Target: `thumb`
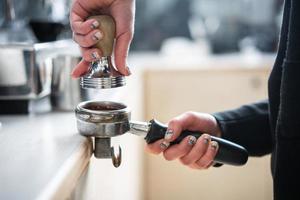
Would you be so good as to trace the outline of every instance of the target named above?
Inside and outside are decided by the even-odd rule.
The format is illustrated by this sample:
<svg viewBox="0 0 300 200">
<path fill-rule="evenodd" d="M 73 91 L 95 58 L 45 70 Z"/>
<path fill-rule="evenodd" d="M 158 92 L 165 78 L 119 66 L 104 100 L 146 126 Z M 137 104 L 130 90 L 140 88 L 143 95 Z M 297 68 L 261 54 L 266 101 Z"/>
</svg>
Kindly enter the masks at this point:
<svg viewBox="0 0 300 200">
<path fill-rule="evenodd" d="M 115 63 L 117 68 L 120 73 L 124 75 L 129 76 L 131 73 L 127 65 L 127 60 L 129 48 L 132 38 L 132 33 L 128 32 L 125 32 L 117 37 L 114 51 L 115 53 Z"/>
</svg>

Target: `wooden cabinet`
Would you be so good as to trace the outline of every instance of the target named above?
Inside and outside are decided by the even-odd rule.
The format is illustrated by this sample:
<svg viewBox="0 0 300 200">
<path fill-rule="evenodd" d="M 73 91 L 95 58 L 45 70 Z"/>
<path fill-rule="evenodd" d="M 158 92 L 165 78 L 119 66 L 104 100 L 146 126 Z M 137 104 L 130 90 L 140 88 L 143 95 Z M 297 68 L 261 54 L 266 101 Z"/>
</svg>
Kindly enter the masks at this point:
<svg viewBox="0 0 300 200">
<path fill-rule="evenodd" d="M 144 77 L 145 107 L 145 118 L 148 120 L 155 117 L 164 122 L 166 122 L 177 115 L 190 110 L 202 112 L 214 112 L 237 107 L 243 104 L 267 98 L 267 81 L 270 69 L 260 66 L 251 68 L 232 67 L 219 69 L 215 68 L 211 69 L 194 69 L 162 70 L 156 69 L 150 70 L 146 70 Z M 180 200 L 185 199 L 192 200 L 197 199 L 220 200 L 261 200 L 272 199 L 272 184 L 270 168 L 270 157 L 250 158 L 246 166 L 241 167 L 225 166 L 218 168 L 214 168 L 204 171 L 192 170 L 183 166 L 177 161 L 169 162 L 164 160 L 162 156 L 147 155 L 145 163 L 145 199 L 152 200 L 167 200 L 165 199 Z"/>
</svg>

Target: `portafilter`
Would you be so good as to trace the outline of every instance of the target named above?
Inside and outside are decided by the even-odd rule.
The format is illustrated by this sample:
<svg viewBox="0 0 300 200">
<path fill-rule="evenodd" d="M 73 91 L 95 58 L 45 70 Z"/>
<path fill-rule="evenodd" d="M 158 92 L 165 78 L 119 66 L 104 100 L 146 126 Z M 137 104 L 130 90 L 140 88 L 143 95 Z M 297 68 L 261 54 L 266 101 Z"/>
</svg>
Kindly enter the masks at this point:
<svg viewBox="0 0 300 200">
<path fill-rule="evenodd" d="M 119 154 L 114 153 L 114 149 L 110 145 L 110 141 L 111 137 L 119 136 L 128 132 L 139 136 L 143 136 L 148 144 L 152 143 L 160 139 L 164 138 L 167 128 L 165 125 L 154 119 L 149 122 L 130 121 L 130 109 L 124 104 L 116 102 L 106 101 L 87 101 L 79 104 L 78 105 L 75 111 L 77 120 L 77 126 L 80 134 L 84 136 L 95 138 L 94 154 L 96 158 L 111 158 L 115 167 L 118 167 L 121 163 L 121 149 L 119 146 Z M 246 163 L 248 159 L 248 152 L 244 147 L 219 137 L 211 136 L 211 140 L 218 142 L 219 148 L 214 160 L 216 163 L 234 165 L 238 166 Z M 171 145 L 177 144 L 187 136 L 192 135 L 198 138 L 202 135 L 202 132 L 185 130 L 180 135 L 175 141 L 171 142 Z"/>
</svg>

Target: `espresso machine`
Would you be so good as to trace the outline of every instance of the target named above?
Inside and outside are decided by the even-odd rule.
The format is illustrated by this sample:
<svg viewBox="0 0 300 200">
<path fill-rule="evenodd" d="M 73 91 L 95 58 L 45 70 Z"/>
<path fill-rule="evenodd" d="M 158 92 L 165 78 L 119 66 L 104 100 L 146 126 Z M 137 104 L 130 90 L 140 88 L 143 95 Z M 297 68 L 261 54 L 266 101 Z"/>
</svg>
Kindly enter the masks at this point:
<svg viewBox="0 0 300 200">
<path fill-rule="evenodd" d="M 121 146 L 115 148 L 111 146 L 111 138 L 120 136 L 128 132 L 143 137 L 148 144 L 152 143 L 160 139 L 164 138 L 167 128 L 165 125 L 154 119 L 148 122 L 131 121 L 131 110 L 125 104 L 111 101 L 104 101 L 92 100 L 82 102 L 78 104 L 75 110 L 78 131 L 81 135 L 94 138 L 94 153 L 95 157 L 100 159 L 107 158 L 111 158 L 114 166 L 119 167 L 122 159 Z M 116 70 L 111 61 L 112 50 L 114 46 L 115 30 L 115 23 L 111 16 L 104 15 L 90 17 L 99 21 L 103 37 L 94 47 L 101 49 L 103 53 L 102 57 L 98 60 L 90 63 L 90 67 L 87 73 L 81 77 L 80 83 L 82 88 L 95 90 L 107 89 L 124 86 L 126 84 L 125 77 Z M 245 148 L 239 145 L 217 137 L 211 136 L 211 140 L 218 142 L 219 146 L 218 152 L 215 158 L 215 162 L 222 164 L 238 165 L 242 165 L 246 163 L 248 158 L 248 154 Z M 177 144 L 187 136 L 192 135 L 199 138 L 203 133 L 193 131 L 185 130 L 181 134 L 171 145 Z"/>
<path fill-rule="evenodd" d="M 71 40 L 71 33 L 68 18 L 71 0 L 59 0 L 55 1 L 45 0 L 24 0 L 20 1 L 12 0 L 2 0 L 0 4 L 0 15 L 3 20 L 0 24 L 0 114 L 27 114 L 33 112 L 46 112 L 52 109 L 50 96 L 53 83 L 54 66 L 60 58 L 64 56 L 75 57 L 80 57 L 79 47 Z"/>
</svg>

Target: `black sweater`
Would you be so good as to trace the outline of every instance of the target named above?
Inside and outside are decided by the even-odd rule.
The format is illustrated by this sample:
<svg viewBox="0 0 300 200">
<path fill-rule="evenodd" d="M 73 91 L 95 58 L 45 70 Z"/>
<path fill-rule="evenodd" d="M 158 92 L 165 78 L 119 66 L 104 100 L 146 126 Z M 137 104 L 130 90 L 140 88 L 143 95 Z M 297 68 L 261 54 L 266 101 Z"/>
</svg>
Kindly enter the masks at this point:
<svg viewBox="0 0 300 200">
<path fill-rule="evenodd" d="M 272 160 L 271 162 L 274 185 L 274 199 L 279 200 L 296 199 L 300 199 L 300 101 L 300 0 L 285 0 L 283 21 L 279 45 L 278 54 L 273 69 L 269 78 L 269 99 L 250 105 L 246 105 L 234 110 L 222 112 L 214 114 L 220 126 L 223 133 L 222 137 L 240 144 L 247 148 L 251 156 L 261 156 L 267 154 L 272 153 Z"/>
</svg>

